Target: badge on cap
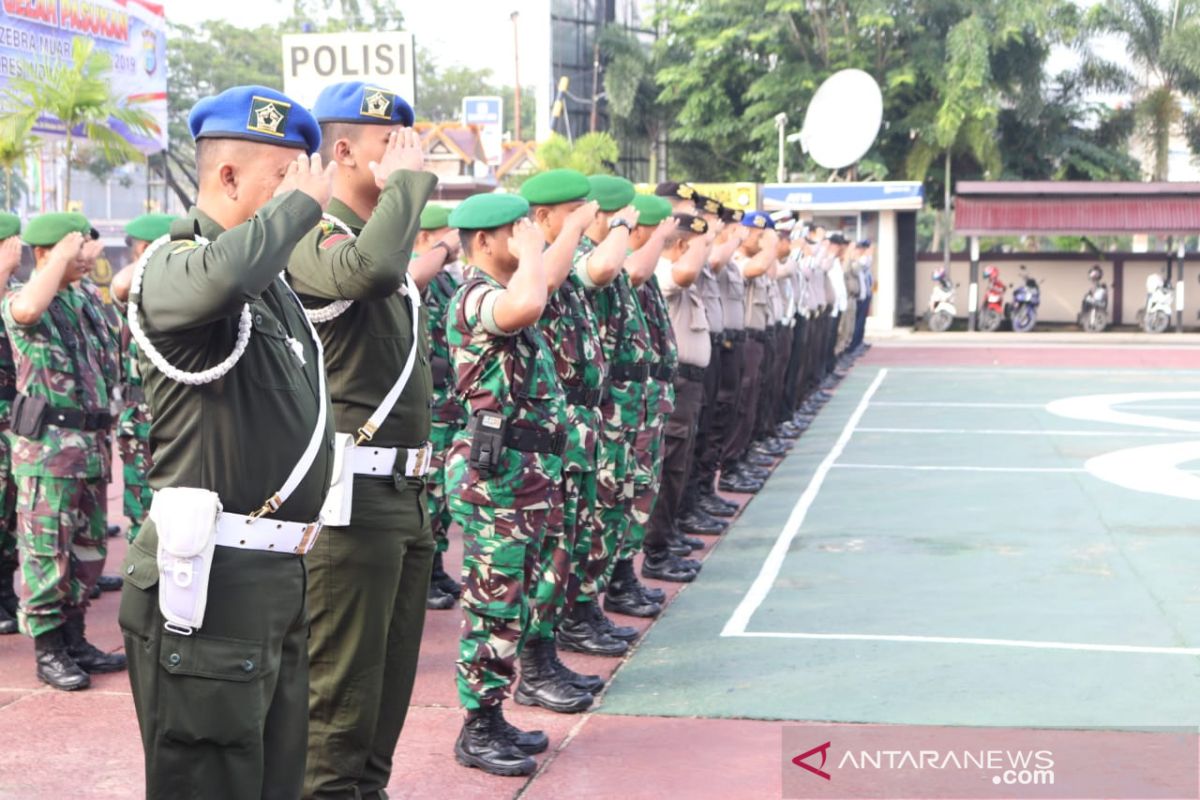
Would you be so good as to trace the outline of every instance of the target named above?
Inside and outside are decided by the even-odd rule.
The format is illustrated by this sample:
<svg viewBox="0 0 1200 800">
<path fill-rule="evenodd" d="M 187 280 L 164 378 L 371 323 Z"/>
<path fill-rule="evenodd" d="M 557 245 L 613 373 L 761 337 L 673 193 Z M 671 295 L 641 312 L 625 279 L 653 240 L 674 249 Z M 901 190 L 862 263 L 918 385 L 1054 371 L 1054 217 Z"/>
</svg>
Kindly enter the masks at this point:
<svg viewBox="0 0 1200 800">
<path fill-rule="evenodd" d="M 703 219 L 697 218 L 693 218 L 690 224 L 692 230 L 697 233 L 703 233 L 707 232 L 707 224 Z"/>
<path fill-rule="evenodd" d="M 292 104 L 277 100 L 254 95 L 252 99 L 250 112 L 246 127 L 251 131 L 282 138 L 286 136 L 285 129 L 288 116 Z"/>
<path fill-rule="evenodd" d="M 387 120 L 392 120 L 393 110 L 396 94 L 372 87 L 364 88 L 360 114 L 366 116 Z"/>
<path fill-rule="evenodd" d="M 717 214 L 719 212 L 721 205 L 716 199 L 709 198 L 704 201 L 704 211 L 707 213 Z"/>
<path fill-rule="evenodd" d="M 695 191 L 692 187 L 684 185 L 680 185 L 677 190 L 677 196 L 683 199 L 690 199 L 695 195 Z"/>
<path fill-rule="evenodd" d="M 767 220 L 765 216 L 760 215 L 753 218 L 753 225 L 758 228 L 765 228 Z"/>
</svg>

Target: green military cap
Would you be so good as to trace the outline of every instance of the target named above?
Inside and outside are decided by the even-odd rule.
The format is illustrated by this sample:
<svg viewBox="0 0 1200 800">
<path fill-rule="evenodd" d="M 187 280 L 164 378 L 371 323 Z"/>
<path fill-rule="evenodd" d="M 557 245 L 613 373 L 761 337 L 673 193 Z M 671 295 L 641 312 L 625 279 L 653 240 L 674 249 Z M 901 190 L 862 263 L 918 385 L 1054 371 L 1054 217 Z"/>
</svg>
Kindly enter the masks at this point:
<svg viewBox="0 0 1200 800">
<path fill-rule="evenodd" d="M 7 239 L 20 233 L 21 227 L 20 218 L 13 214 L 4 212 L 0 212 L 0 240 Z"/>
<path fill-rule="evenodd" d="M 649 226 L 657 225 L 670 216 L 673 210 L 670 202 L 663 197 L 638 193 L 631 202 L 639 213 L 638 224 Z"/>
<path fill-rule="evenodd" d="M 588 178 L 590 189 L 586 200 L 595 201 L 599 204 L 599 210 L 603 212 L 617 211 L 629 205 L 635 199 L 636 191 L 633 183 L 624 178 L 608 175 L 595 175 Z"/>
<path fill-rule="evenodd" d="M 520 188 L 520 194 L 532 205 L 552 205 L 585 199 L 592 190 L 588 178 L 578 171 L 569 169 L 555 169 L 535 175 L 524 182 Z"/>
<path fill-rule="evenodd" d="M 434 204 L 430 204 L 425 206 L 420 215 L 420 229 L 425 230 L 435 230 L 448 227 L 448 222 L 451 212 L 450 208 L 442 205 Z"/>
<path fill-rule="evenodd" d="M 520 196 L 512 194 L 496 194 L 479 194 L 468 198 L 456 207 L 449 215 L 447 222 L 449 227 L 471 230 L 489 230 L 509 224 L 526 216 L 529 211 L 529 203 Z"/>
<path fill-rule="evenodd" d="M 176 216 L 157 213 L 147 213 L 139 216 L 130 221 L 124 228 L 126 234 L 133 239 L 149 242 L 153 242 L 165 235 L 169 234 L 171 225 L 177 218 Z"/>
<path fill-rule="evenodd" d="M 74 212 L 54 212 L 35 217 L 26 226 L 22 237 L 24 242 L 31 246 L 42 246 L 47 247 L 55 245 L 68 234 L 74 232 L 82 233 L 86 238 L 99 239 L 99 234 L 82 214 Z"/>
</svg>

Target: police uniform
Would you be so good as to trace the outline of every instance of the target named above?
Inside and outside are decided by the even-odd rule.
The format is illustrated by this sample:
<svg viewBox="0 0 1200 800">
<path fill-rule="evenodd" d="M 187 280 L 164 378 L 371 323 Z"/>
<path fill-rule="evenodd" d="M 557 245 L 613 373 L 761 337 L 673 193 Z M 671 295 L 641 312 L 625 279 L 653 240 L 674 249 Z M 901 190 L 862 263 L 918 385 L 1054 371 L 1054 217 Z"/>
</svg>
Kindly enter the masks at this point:
<svg viewBox="0 0 1200 800">
<path fill-rule="evenodd" d="M 281 276 L 293 248 L 321 222 L 320 204 L 298 190 L 271 199 L 246 222 L 227 230 L 198 207 L 172 228 L 172 239 L 149 255 L 139 288 L 136 277 L 130 297 L 130 321 L 141 325 L 139 362 L 153 419 L 151 438 L 155 461 L 150 476 L 157 507 L 167 488 L 185 487 L 213 491 L 220 499 L 203 622 L 187 636 L 177 624 L 167 629 L 159 595 L 179 573 L 167 572 L 161 584 L 156 555 L 160 538 L 155 510 L 128 551 L 119 620 L 130 659 L 130 679 L 144 747 L 147 798 L 298 798 L 303 784 L 308 721 L 308 667 L 304 556 L 319 533 L 318 515 L 333 471 L 333 417 L 325 390 L 320 346 L 300 304 Z M 314 152 L 321 134 L 311 114 L 286 96 L 265 87 L 237 87 L 197 103 L 188 120 L 194 138 L 234 138 Z M 307 460 L 311 462 L 282 502 L 282 488 Z M 196 373 L 220 362 L 224 375 Z M 227 358 L 242 351 L 231 367 Z"/>
<path fill-rule="evenodd" d="M 362 219 L 335 195 L 321 223 L 309 230 L 292 252 L 286 272 L 321 337 L 336 430 L 355 442 L 338 443 L 344 479 L 352 485 L 349 517 L 327 526 L 307 557 L 310 626 L 309 739 L 304 798 L 382 797 L 391 775 L 391 761 L 406 715 L 415 675 L 434 549 L 424 490 L 429 458 L 431 379 L 426 321 L 418 292 L 406 275 L 421 210 L 438 182 L 433 173 L 397 170 L 388 177 L 369 219 Z M 344 82 L 323 89 L 313 106 L 317 123 L 361 126 L 365 136 L 380 127 L 412 126 L 412 107 L 400 96 L 363 82 Z M 371 420 L 405 369 L 408 377 L 397 399 L 377 426 Z"/>
<path fill-rule="evenodd" d="M 0 317 L 0 635 L 17 633 L 18 600 L 14 588 L 14 578 L 18 565 L 18 550 L 15 536 L 16 522 L 16 482 L 11 469 L 11 444 L 9 430 L 9 419 L 12 402 L 16 394 L 16 376 L 11 345 Z M 12 214 L 0 212 L 0 243 L 20 234 L 20 219 Z M 0 298 L 9 290 L 9 285 L 0 287 Z"/>
<path fill-rule="evenodd" d="M 529 596 L 538 581 L 538 562 L 543 539 L 562 530 L 561 488 L 569 417 L 565 394 L 557 376 L 554 358 L 539 325 L 508 332 L 498 326 L 491 311 L 505 287 L 483 270 L 468 268 L 464 284 L 458 288 L 447 313 L 447 336 L 457 395 L 463 400 L 470 423 L 454 435 L 447 457 L 447 490 L 451 514 L 463 529 L 464 552 L 462 609 L 464 615 L 456 678 L 459 700 L 469 714 L 454 748 L 459 763 L 506 775 L 528 775 L 536 766 L 527 754 L 543 751 L 549 743 L 541 732 L 519 733 L 503 719 L 501 707 L 514 682 L 516 661 L 524 638 L 531 631 Z M 528 214 L 528 203 L 517 195 L 490 195 L 469 197 L 450 214 L 449 224 L 469 234 L 509 225 Z"/>
</svg>

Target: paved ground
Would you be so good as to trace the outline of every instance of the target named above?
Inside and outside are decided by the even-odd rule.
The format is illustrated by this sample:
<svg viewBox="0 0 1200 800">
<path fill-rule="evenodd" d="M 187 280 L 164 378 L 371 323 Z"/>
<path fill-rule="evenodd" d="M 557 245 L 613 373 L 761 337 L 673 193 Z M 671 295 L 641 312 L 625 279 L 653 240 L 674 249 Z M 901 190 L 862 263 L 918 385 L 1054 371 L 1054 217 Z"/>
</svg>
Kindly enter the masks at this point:
<svg viewBox="0 0 1200 800">
<path fill-rule="evenodd" d="M 1127 343 L 1070 335 L 1046 340 L 916 336 L 879 343 L 843 384 L 834 400 L 707 560 L 702 578 L 679 594 L 631 657 L 621 662 L 570 656 L 574 668 L 618 675 L 596 711 L 573 718 L 512 706 L 514 723 L 546 729 L 553 745 L 531 780 L 498 779 L 456 766 L 449 750 L 460 721 L 451 678 L 460 614 L 430 611 L 413 707 L 397 755 L 392 797 L 497 798 L 759 798 L 781 796 L 781 720 L 987 725 L 1135 725 L 1195 722 L 1200 704 L 1194 657 L 1200 652 L 1193 570 L 1199 547 L 1190 528 L 1195 478 L 1186 461 L 1200 454 L 1144 450 L 1155 445 L 1187 447 L 1200 431 L 1200 360 L 1193 336 L 1138 337 Z M 125 675 L 100 676 L 88 692 L 66 696 L 43 688 L 32 678 L 31 643 L 16 636 L 0 638 L 0 799 L 140 797 L 140 749 Z M 115 595 L 98 601 L 90 618 L 90 635 L 101 647 L 118 648 Z M 1047 409 L 1047 403 L 1072 397 L 1133 392 L 1168 393 L 1107 406 L 1087 403 Z M 113 572 L 124 547 L 117 543 L 110 558 Z"/>
</svg>

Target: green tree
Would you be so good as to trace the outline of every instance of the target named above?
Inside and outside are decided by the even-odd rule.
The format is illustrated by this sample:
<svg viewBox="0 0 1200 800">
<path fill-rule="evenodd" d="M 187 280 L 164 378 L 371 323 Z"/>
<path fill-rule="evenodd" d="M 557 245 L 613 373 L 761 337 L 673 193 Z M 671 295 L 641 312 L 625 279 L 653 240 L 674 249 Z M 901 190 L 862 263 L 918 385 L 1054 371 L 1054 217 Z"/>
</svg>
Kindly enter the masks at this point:
<svg viewBox="0 0 1200 800">
<path fill-rule="evenodd" d="M 18 126 L 0 138 L 0 165 L 4 170 L 4 202 L 2 207 L 12 211 L 16 210 L 16 197 L 14 193 L 14 182 L 19 183 L 19 188 L 24 189 L 24 183 L 15 175 L 17 166 L 24 163 L 28 158 L 37 152 L 41 144 L 39 139 L 31 135 L 32 121 L 27 121 L 27 125 Z"/>
<path fill-rule="evenodd" d="M 158 128 L 151 115 L 137 104 L 112 94 L 110 74 L 113 66 L 109 54 L 95 50 L 93 40 L 77 37 L 73 41 L 70 62 L 44 62 L 42 71 L 11 78 L 0 104 L 13 110 L 0 116 L 0 140 L 17 140 L 23 131 L 27 133 L 38 119 L 47 115 L 64 125 L 64 155 L 67 164 L 64 195 L 58 205 L 65 209 L 71 198 L 73 165 L 76 157 L 77 136 L 83 135 L 104 160 L 110 163 L 144 160 L 144 156 L 110 125 L 114 119 L 135 133 L 146 134 L 157 132 Z"/>
<path fill-rule="evenodd" d="M 1122 39 L 1134 69 L 1091 55 L 1085 62 L 1086 73 L 1098 87 L 1131 92 L 1140 135 L 1149 143 L 1153 159 L 1152 180 L 1167 180 L 1170 136 L 1183 121 L 1193 142 L 1200 140 L 1195 134 L 1200 127 L 1200 117 L 1194 111 L 1185 118 L 1183 101 L 1200 99 L 1200 3 L 1195 0 L 1176 0 L 1165 7 L 1154 0 L 1106 0 L 1088 11 L 1085 28 L 1091 33 L 1114 35 Z"/>
<path fill-rule="evenodd" d="M 658 143 L 665 127 L 666 108 L 658 101 L 659 91 L 655 76 L 654 52 L 636 36 L 620 26 L 608 26 L 600 33 L 599 44 L 604 64 L 603 83 L 614 134 L 624 145 L 637 144 L 649 152 L 649 180 L 655 180 L 658 172 Z"/>
<path fill-rule="evenodd" d="M 501 96 L 504 116 L 503 129 L 510 137 L 515 137 L 515 91 L 512 85 L 497 85 L 491 69 L 475 69 L 456 65 L 443 68 L 428 49 L 418 48 L 418 75 L 416 113 L 417 119 L 439 122 L 461 119 L 463 97 L 476 95 Z M 535 90 L 531 85 L 523 89 L 521 108 L 522 138 L 531 138 L 536 124 Z"/>
<path fill-rule="evenodd" d="M 615 172 L 620 151 L 616 139 L 608 132 L 590 132 L 574 139 L 573 143 L 558 134 L 552 134 L 549 139 L 539 145 L 536 154 L 538 165 L 541 171 L 559 168 L 570 168 L 588 175 L 604 173 L 611 174 Z"/>
</svg>

